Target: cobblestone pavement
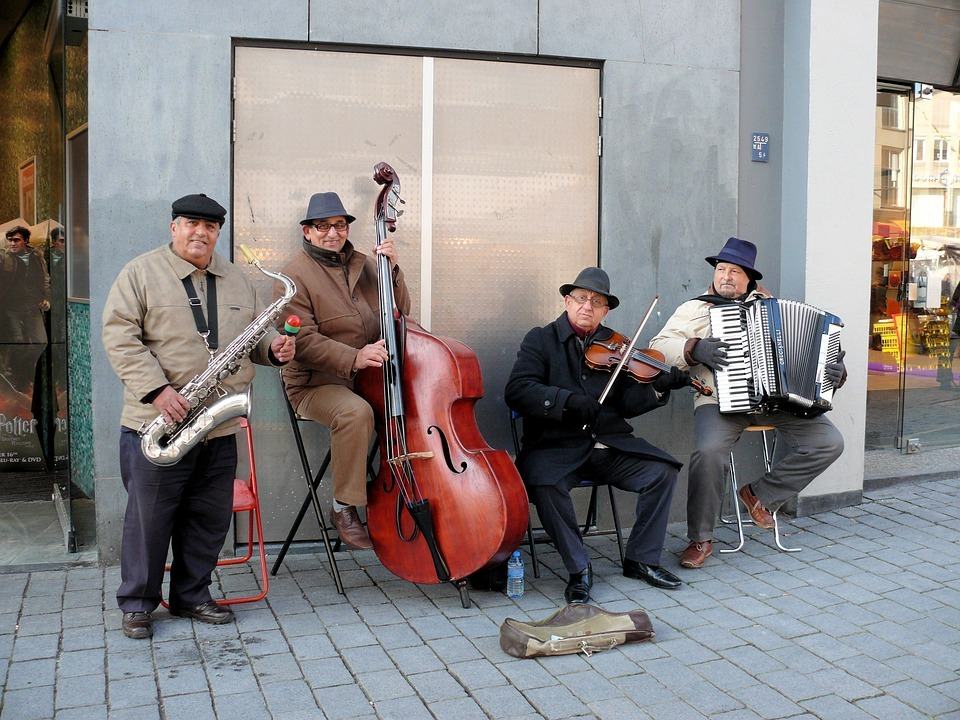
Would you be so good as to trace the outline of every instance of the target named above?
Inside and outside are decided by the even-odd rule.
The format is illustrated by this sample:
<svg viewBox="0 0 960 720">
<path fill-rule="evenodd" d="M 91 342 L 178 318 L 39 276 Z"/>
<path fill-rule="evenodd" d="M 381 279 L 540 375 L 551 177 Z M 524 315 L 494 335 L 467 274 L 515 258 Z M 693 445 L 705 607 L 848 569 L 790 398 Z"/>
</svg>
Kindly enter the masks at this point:
<svg viewBox="0 0 960 720">
<path fill-rule="evenodd" d="M 545 571 L 539 581 L 528 571 L 527 594 L 516 603 L 499 594 L 474 592 L 475 607 L 463 609 L 451 587 L 417 587 L 392 577 L 369 552 L 340 555 L 347 597 L 337 595 L 320 554 L 293 556 L 271 585 L 267 602 L 239 608 L 236 625 L 208 626 L 156 612 L 156 634 L 151 642 L 125 639 L 113 598 L 119 575 L 117 567 L 0 575 L 0 720 L 129 718 L 134 720 L 382 717 L 407 720 L 530 717 L 662 718 L 673 720 L 692 718 L 960 718 L 960 478 L 892 487 L 869 494 L 863 505 L 794 521 L 789 541 L 805 548 L 795 555 L 774 551 L 769 535 L 754 529 L 743 553 L 712 557 L 702 571 L 679 571 L 687 584 L 677 592 L 660 591 L 620 575 L 615 544 L 609 537 L 594 540 L 595 602 L 612 611 L 644 606 L 655 624 L 656 640 L 593 654 L 516 661 L 499 650 L 498 627 L 505 617 L 542 619 L 556 608 L 566 579 L 551 571 L 558 558 L 544 546 Z M 218 574 L 221 591 L 234 594 L 257 584 L 246 568 Z M 676 568 L 684 528 L 672 525 L 666 566 Z"/>
</svg>

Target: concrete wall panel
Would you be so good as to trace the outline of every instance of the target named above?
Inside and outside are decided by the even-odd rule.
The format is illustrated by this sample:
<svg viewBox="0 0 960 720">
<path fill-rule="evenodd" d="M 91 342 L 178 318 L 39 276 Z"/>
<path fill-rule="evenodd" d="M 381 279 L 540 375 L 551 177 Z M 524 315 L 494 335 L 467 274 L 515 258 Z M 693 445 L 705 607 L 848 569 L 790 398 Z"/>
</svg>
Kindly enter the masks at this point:
<svg viewBox="0 0 960 720">
<path fill-rule="evenodd" d="M 294 40 L 306 40 L 309 0 L 273 0 L 266 2 L 259 0 L 165 0 L 161 2 L 130 2 L 126 0 L 98 0 L 90 4 L 89 30 L 104 30 L 181 35 L 197 35 Z M 157 58 L 167 57 L 174 49 L 163 43 L 158 49 Z"/>
<path fill-rule="evenodd" d="M 122 266 L 136 255 L 169 241 L 170 201 L 187 193 L 204 192 L 229 208 L 230 168 L 230 38 L 225 36 L 214 39 L 198 35 L 165 35 L 130 32 L 90 33 L 89 111 L 90 123 L 90 183 L 89 188 L 91 255 L 90 259 L 92 379 L 98 529 L 101 559 L 115 560 L 124 498 L 119 481 L 117 448 L 122 391 L 100 341 L 102 312 L 109 288 Z M 220 238 L 221 247 L 229 247 L 229 228 Z M 165 62 L 156 62 L 162 51 Z"/>
<path fill-rule="evenodd" d="M 331 42 L 530 54 L 537 53 L 537 0 L 475 0 L 471 2 L 456 0 L 402 0 L 387 4 L 379 0 L 310 0 L 310 40 L 316 42 Z"/>
<path fill-rule="evenodd" d="M 585 3 L 580 0 L 540 0 L 539 40 L 539 52 L 544 55 L 566 57 L 601 58 L 609 60 L 643 61 L 643 27 L 640 4 L 635 0 L 610 0 L 600 3 Z"/>
<path fill-rule="evenodd" d="M 695 0 L 640 0 L 643 35 L 644 62 L 652 63 L 735 70 L 739 69 L 740 53 L 740 0 L 718 0 L 706 3 Z"/>
</svg>

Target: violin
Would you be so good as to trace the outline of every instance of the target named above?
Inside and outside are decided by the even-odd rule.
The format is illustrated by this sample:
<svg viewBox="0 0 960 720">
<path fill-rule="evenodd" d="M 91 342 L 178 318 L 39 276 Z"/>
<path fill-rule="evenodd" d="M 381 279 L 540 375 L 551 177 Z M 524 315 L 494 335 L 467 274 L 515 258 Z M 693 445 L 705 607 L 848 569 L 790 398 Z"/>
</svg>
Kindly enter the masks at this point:
<svg viewBox="0 0 960 720">
<path fill-rule="evenodd" d="M 630 338 L 614 330 L 612 334 L 606 341 L 592 341 L 585 351 L 584 361 L 587 366 L 594 370 L 611 371 L 620 364 L 630 345 Z M 633 348 L 622 370 L 637 382 L 646 383 L 653 382 L 662 372 L 670 372 L 671 366 L 665 363 L 665 357 L 662 352 L 651 348 Z M 688 384 L 702 395 L 709 396 L 713 394 L 713 389 L 691 376 Z"/>
<path fill-rule="evenodd" d="M 389 357 L 382 368 L 367 367 L 357 375 L 356 390 L 373 406 L 380 443 L 380 465 L 377 477 L 368 487 L 367 526 L 375 551 L 384 566 L 398 576 L 415 583 L 451 583 L 459 589 L 462 606 L 469 607 L 466 576 L 506 560 L 519 544 L 529 523 L 528 499 L 523 481 L 507 452 L 489 447 L 475 423 L 474 404 L 484 395 L 478 357 L 469 347 L 454 339 L 431 334 L 413 320 L 395 312 L 392 273 L 387 257 L 378 255 L 381 332 Z M 383 186 L 376 203 L 375 217 L 378 246 L 395 229 L 400 203 L 400 183 L 395 170 L 384 162 L 375 167 L 374 181 Z"/>
</svg>

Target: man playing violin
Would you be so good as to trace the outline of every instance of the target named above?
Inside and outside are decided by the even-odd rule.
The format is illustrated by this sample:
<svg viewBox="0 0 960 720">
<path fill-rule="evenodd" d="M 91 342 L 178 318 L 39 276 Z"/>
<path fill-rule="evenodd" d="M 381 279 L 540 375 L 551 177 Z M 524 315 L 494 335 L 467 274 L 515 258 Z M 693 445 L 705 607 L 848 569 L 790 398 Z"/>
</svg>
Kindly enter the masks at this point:
<svg viewBox="0 0 960 720">
<path fill-rule="evenodd" d="M 374 432 L 374 414 L 370 405 L 352 390 L 356 373 L 367 367 L 380 367 L 389 357 L 380 337 L 378 283 L 376 258 L 357 251 L 349 239 L 350 225 L 356 218 L 346 212 L 336 192 L 313 194 L 302 222 L 303 246 L 282 272 L 295 281 L 298 290 L 288 309 L 300 317 L 302 324 L 297 340 L 295 359 L 283 370 L 283 384 L 291 404 L 299 415 L 322 423 L 330 429 L 331 459 L 333 474 L 333 506 L 330 517 L 343 542 L 355 549 L 372 549 L 371 541 L 356 508 L 366 506 L 366 460 Z M 403 315 L 410 313 L 410 298 L 392 238 L 387 237 L 373 252 L 388 256 L 392 270 L 396 304 Z M 278 283 L 275 294 L 283 292 Z"/>
<path fill-rule="evenodd" d="M 682 582 L 659 564 L 673 491 L 681 463 L 667 453 L 634 435 L 627 420 L 666 404 L 670 390 L 689 384 L 689 374 L 672 367 L 648 384 L 641 384 L 622 373 L 602 405 L 598 400 L 611 374 L 586 366 L 585 349 L 594 341 L 605 342 L 615 333 L 601 324 L 609 311 L 617 307 L 620 300 L 610 292 L 608 273 L 597 267 L 587 267 L 571 282 L 559 288 L 566 309 L 552 324 L 531 329 L 524 338 L 504 393 L 507 404 L 523 416 L 523 443 L 516 462 L 543 525 L 561 555 L 570 577 L 564 594 L 568 603 L 588 603 L 593 580 L 592 567 L 577 524 L 570 492 L 582 477 L 598 478 L 621 489 L 637 493 L 636 518 L 626 547 L 623 574 L 661 588 L 676 589 Z"/>
<path fill-rule="evenodd" d="M 774 425 L 788 450 L 773 466 L 770 472 L 737 491 L 755 524 L 764 529 L 774 528 L 773 513 L 798 493 L 837 459 L 843 450 L 843 437 L 825 416 L 799 417 L 783 411 L 763 414 L 720 414 L 717 398 L 700 395 L 695 402 L 694 424 L 695 446 L 689 465 L 687 512 L 689 546 L 682 552 L 680 565 L 687 568 L 700 568 L 713 551 L 712 538 L 722 499 L 722 485 L 728 471 L 730 452 L 748 425 Z M 705 384 L 714 385 L 713 369 L 726 366 L 726 342 L 711 336 L 710 306 L 728 300 L 748 301 L 770 295 L 757 283 L 763 276 L 754 266 L 758 248 L 749 242 L 731 236 L 718 254 L 705 259 L 714 268 L 713 281 L 706 294 L 681 304 L 657 336 L 652 339 L 651 346 L 664 354 L 666 361 L 685 369 Z M 847 377 L 840 353 L 839 362 L 825 365 L 825 373 L 838 388 Z"/>
</svg>

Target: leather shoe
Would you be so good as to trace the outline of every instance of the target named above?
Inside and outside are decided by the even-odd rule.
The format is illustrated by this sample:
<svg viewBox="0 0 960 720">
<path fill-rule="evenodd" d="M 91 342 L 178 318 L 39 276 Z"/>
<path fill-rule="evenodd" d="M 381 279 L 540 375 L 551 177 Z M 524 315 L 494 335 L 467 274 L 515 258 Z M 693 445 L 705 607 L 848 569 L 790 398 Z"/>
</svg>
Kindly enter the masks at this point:
<svg viewBox="0 0 960 720">
<path fill-rule="evenodd" d="M 696 569 L 701 568 L 708 557 L 712 555 L 713 549 L 712 541 L 708 541 L 699 542 L 691 542 L 681 555 L 680 564 L 683 568 Z"/>
<path fill-rule="evenodd" d="M 682 584 L 679 578 L 660 566 L 649 565 L 625 558 L 623 565 L 623 575 L 635 579 L 642 580 L 655 587 L 666 589 L 678 589 Z"/>
<path fill-rule="evenodd" d="M 356 507 L 349 506 L 337 513 L 332 507 L 330 515 L 332 523 L 343 543 L 352 549 L 361 550 L 373 549 L 373 545 L 365 528 L 360 519 Z"/>
<path fill-rule="evenodd" d="M 124 612 L 122 619 L 122 630 L 125 636 L 134 639 L 146 639 L 152 637 L 153 633 L 153 623 L 151 614 L 148 612 L 141 612 Z"/>
<path fill-rule="evenodd" d="M 211 600 L 191 608 L 170 608 L 171 615 L 191 618 L 209 624 L 225 624 L 234 620 L 234 613 L 230 608 L 220 606 L 215 601 Z"/>
<path fill-rule="evenodd" d="M 587 567 L 580 573 L 572 573 L 569 578 L 564 594 L 565 599 L 568 604 L 581 604 L 590 602 L 590 592 L 593 582 L 591 564 L 588 563 Z"/>
<path fill-rule="evenodd" d="M 765 529 L 771 529 L 775 526 L 772 514 L 765 508 L 753 492 L 750 485 L 745 485 L 738 490 L 738 496 L 744 504 L 756 526 Z"/>
</svg>

